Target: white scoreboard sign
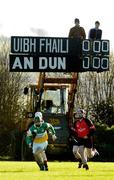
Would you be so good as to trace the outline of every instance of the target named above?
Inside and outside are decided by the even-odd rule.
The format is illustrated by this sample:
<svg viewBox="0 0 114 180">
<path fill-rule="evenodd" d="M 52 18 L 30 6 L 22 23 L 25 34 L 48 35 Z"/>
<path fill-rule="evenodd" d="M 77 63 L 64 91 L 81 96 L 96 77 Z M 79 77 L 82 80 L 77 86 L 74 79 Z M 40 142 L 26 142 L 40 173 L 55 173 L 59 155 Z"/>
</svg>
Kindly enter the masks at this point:
<svg viewBox="0 0 114 180">
<path fill-rule="evenodd" d="M 93 41 L 87 40 L 87 39 L 82 42 L 80 39 L 71 38 L 67 38 L 45 37 L 30 37 L 22 36 L 24 37 L 16 36 L 12 36 L 11 39 L 11 43 L 10 64 L 10 71 L 19 72 L 39 72 L 43 71 L 48 72 L 74 72 L 95 71 L 105 71 L 109 69 L 109 40 Z"/>
</svg>

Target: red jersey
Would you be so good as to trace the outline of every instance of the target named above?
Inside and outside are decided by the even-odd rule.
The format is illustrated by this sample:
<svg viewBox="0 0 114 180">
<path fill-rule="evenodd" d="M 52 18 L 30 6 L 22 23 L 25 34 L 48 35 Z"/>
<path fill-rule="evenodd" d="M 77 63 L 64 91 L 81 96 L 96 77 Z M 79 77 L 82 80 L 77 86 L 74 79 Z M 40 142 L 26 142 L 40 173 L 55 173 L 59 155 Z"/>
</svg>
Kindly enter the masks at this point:
<svg viewBox="0 0 114 180">
<path fill-rule="evenodd" d="M 82 120 L 80 120 L 76 121 L 75 126 L 76 127 L 74 127 L 76 132 L 78 136 L 78 137 L 83 138 L 84 136 L 88 136 L 88 135 L 90 132 L 91 127 L 89 127 L 85 119 L 86 118 L 82 118 Z"/>
</svg>

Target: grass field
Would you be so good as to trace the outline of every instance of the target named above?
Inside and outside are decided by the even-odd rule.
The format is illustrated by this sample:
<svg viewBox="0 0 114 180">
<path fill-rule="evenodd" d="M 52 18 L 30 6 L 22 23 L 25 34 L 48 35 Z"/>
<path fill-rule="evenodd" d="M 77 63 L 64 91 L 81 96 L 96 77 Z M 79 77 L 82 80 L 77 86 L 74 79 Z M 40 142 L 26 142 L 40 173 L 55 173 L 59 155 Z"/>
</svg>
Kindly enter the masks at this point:
<svg viewBox="0 0 114 180">
<path fill-rule="evenodd" d="M 48 163 L 49 167 L 49 171 L 40 171 L 35 162 L 21 162 L 5 161 L 1 161 L 0 164 L 0 180 L 75 180 L 73 179 L 80 180 L 114 180 L 114 163 L 109 163 L 93 162 L 89 162 L 88 164 L 90 168 L 88 171 L 82 168 L 83 169 L 78 169 L 77 167 L 78 163 L 72 162 L 56 162 L 58 161 Z"/>
</svg>

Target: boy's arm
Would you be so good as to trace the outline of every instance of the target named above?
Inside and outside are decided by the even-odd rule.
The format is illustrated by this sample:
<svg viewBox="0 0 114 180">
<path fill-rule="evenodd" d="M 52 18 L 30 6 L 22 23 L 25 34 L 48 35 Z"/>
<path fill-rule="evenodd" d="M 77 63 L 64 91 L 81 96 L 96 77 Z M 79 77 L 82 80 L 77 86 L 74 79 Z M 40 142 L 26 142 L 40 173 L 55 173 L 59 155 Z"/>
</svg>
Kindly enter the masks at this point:
<svg viewBox="0 0 114 180">
<path fill-rule="evenodd" d="M 27 146 L 28 144 L 30 148 L 32 146 L 33 136 L 31 129 L 30 128 L 27 132 L 26 139 Z"/>
<path fill-rule="evenodd" d="M 83 37 L 81 38 L 86 39 L 86 35 L 85 31 L 83 27 L 81 27 L 82 29 L 82 33 Z"/>
<path fill-rule="evenodd" d="M 45 123 L 47 124 L 47 129 L 51 135 L 54 142 L 57 138 L 55 134 L 55 130 L 53 126 L 49 123 Z"/>
<path fill-rule="evenodd" d="M 53 136 L 55 134 L 55 130 L 53 126 L 49 123 L 46 123 L 47 127 L 47 129 Z"/>
<path fill-rule="evenodd" d="M 93 136 L 94 132 L 95 134 L 96 129 L 94 125 L 91 120 L 87 119 L 86 120 L 86 121 L 88 125 L 90 130 L 89 135 L 89 136 Z"/>
</svg>

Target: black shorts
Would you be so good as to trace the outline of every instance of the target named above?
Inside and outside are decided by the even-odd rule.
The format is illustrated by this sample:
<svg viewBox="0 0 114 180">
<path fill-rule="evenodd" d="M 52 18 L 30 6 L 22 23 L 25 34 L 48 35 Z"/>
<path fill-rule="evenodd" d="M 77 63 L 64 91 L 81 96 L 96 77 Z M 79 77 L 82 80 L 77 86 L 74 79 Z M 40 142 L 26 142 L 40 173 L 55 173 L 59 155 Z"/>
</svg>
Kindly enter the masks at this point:
<svg viewBox="0 0 114 180">
<path fill-rule="evenodd" d="M 84 147 L 88 148 L 92 148 L 93 147 L 93 143 L 91 138 L 83 139 L 84 138 L 79 138 L 78 141 L 78 146 L 84 145 Z"/>
</svg>

